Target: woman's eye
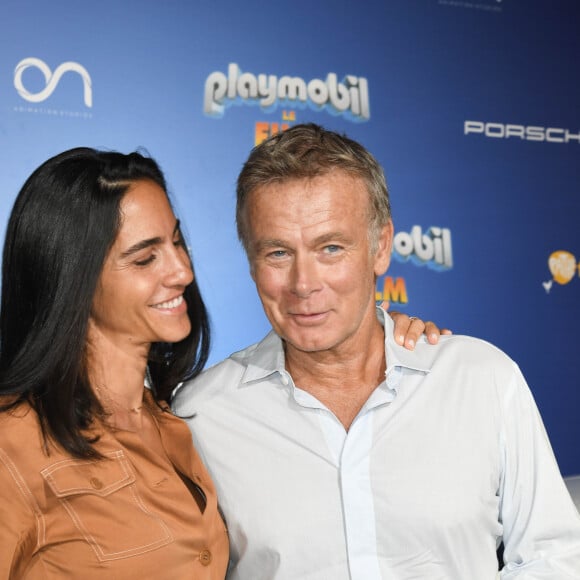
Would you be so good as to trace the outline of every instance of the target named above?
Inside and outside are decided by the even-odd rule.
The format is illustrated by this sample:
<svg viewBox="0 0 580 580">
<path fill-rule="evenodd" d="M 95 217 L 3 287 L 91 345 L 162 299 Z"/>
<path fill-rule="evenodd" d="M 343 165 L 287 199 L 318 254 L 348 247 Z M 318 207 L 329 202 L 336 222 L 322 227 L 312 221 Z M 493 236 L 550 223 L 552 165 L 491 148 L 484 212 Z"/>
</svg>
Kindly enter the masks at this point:
<svg viewBox="0 0 580 580">
<path fill-rule="evenodd" d="M 141 260 L 137 260 L 133 263 L 138 266 L 145 266 L 151 263 L 155 260 L 155 255 L 153 254 L 148 257 Z"/>
</svg>

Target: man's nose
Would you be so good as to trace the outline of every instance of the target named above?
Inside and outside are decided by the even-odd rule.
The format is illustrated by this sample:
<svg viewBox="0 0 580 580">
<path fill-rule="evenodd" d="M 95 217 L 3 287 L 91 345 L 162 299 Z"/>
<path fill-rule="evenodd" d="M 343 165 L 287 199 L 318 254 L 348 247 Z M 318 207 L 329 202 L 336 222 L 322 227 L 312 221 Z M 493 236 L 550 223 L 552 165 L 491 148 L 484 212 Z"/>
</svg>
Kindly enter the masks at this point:
<svg viewBox="0 0 580 580">
<path fill-rule="evenodd" d="M 320 280 L 319 266 L 313 256 L 297 254 L 294 259 L 292 267 L 291 280 L 291 289 L 293 293 L 302 298 L 308 297 L 313 292 L 317 291 L 321 287 Z"/>
</svg>

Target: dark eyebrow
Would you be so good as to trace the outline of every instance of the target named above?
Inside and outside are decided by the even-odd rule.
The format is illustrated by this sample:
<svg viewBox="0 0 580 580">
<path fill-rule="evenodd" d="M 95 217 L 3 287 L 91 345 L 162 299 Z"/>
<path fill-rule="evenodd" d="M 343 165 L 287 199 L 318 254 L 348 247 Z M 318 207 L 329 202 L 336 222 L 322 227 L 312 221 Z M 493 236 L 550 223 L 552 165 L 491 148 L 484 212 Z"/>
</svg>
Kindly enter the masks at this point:
<svg viewBox="0 0 580 580">
<path fill-rule="evenodd" d="M 331 232 L 322 235 L 315 239 L 315 244 L 318 245 L 334 241 L 342 243 L 347 243 L 350 241 L 348 237 L 343 234 L 339 232 Z"/>
<path fill-rule="evenodd" d="M 262 250 L 271 248 L 276 247 L 286 247 L 287 243 L 282 240 L 274 239 L 269 239 L 265 240 L 262 240 L 257 243 L 255 249 L 258 250 Z"/>
<path fill-rule="evenodd" d="M 147 239 L 140 241 L 133 245 L 123 252 L 121 254 L 121 258 L 127 258 L 136 253 L 142 250 L 152 246 L 157 245 L 163 242 L 163 238 L 159 237 L 155 237 L 153 238 Z M 180 221 L 176 219 L 176 223 L 173 231 L 173 235 L 180 231 Z"/>
</svg>

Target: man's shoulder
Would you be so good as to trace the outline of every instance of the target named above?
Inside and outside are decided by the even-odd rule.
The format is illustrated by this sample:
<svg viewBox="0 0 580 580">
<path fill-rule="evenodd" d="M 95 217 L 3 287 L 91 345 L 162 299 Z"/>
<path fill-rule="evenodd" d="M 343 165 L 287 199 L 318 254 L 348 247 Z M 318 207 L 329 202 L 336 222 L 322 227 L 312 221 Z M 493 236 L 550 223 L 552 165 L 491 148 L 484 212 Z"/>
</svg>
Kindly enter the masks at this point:
<svg viewBox="0 0 580 580">
<path fill-rule="evenodd" d="M 507 354 L 494 344 L 483 338 L 473 336 L 464 334 L 454 334 L 452 335 L 444 335 L 439 338 L 440 344 L 443 349 L 447 348 L 451 350 L 455 350 L 467 352 L 476 352 L 494 358 L 509 358 Z"/>
<path fill-rule="evenodd" d="M 421 345 L 421 356 L 430 361 L 432 370 L 439 368 L 443 371 L 448 372 L 452 369 L 458 372 L 462 371 L 471 375 L 475 374 L 496 381 L 504 381 L 521 374 L 518 364 L 506 353 L 494 344 L 484 339 L 466 335 L 440 336 L 439 344 L 435 346 L 427 344 Z"/>
<path fill-rule="evenodd" d="M 431 345 L 424 339 L 418 341 L 415 354 L 423 365 L 430 367 L 449 364 L 454 365 L 459 368 L 478 370 L 479 369 L 494 369 L 498 371 L 513 372 L 517 365 L 514 360 L 497 346 L 487 340 L 467 335 L 453 334 L 455 335 L 441 336 L 437 345 Z"/>
<path fill-rule="evenodd" d="M 177 393 L 179 396 L 185 392 L 194 391 L 198 394 L 206 389 L 211 389 L 224 387 L 236 381 L 236 378 L 241 378 L 247 366 L 248 357 L 255 345 L 250 346 L 231 354 L 229 357 L 207 368 L 199 375 L 193 379 L 185 382 L 180 388 Z M 227 382 L 223 381 L 227 378 Z"/>
<path fill-rule="evenodd" d="M 199 376 L 182 384 L 176 393 L 172 404 L 173 410 L 179 414 L 187 413 L 193 401 L 197 407 L 201 401 L 221 396 L 236 389 L 243 380 L 246 372 L 258 355 L 258 351 L 270 350 L 272 342 L 277 339 L 271 332 L 261 341 L 253 344 L 233 353 L 228 357 L 204 370 Z"/>
</svg>

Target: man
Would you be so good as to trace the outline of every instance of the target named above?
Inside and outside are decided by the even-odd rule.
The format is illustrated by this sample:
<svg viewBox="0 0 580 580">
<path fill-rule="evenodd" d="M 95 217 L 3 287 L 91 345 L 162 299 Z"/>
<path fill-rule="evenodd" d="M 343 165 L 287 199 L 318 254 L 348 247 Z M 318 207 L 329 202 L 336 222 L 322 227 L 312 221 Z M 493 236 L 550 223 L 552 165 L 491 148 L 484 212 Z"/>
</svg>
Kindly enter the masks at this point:
<svg viewBox="0 0 580 580">
<path fill-rule="evenodd" d="M 393 235 L 388 194 L 382 170 L 374 158 L 360 144 L 314 125 L 301 125 L 273 137 L 254 149 L 238 177 L 237 229 L 249 259 L 251 273 L 273 331 L 265 339 L 213 367 L 178 393 L 174 409 L 180 416 L 188 416 L 194 439 L 215 481 L 230 534 L 231 552 L 230 578 L 252 580 L 276 578 L 310 580 L 426 579 L 491 580 L 497 573 L 496 549 L 501 540 L 506 547 L 502 578 L 580 579 L 580 520 L 563 483 L 533 399 L 514 361 L 486 342 L 463 336 L 443 337 L 435 347 L 420 341 L 412 352 L 393 342 L 391 320 L 375 307 L 375 279 L 389 267 Z"/>
</svg>

